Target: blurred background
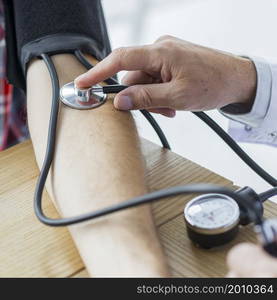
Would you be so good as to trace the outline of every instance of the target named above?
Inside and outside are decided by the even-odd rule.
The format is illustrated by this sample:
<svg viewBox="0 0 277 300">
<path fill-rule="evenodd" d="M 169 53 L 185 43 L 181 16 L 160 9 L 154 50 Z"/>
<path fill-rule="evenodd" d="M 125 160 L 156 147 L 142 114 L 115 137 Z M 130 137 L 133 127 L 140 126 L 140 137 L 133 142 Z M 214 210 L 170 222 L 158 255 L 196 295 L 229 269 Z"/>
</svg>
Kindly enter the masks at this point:
<svg viewBox="0 0 277 300">
<path fill-rule="evenodd" d="M 107 22 L 112 48 L 123 46 L 138 45 L 153 43 L 160 35 L 169 34 L 199 44 L 239 54 L 251 55 L 265 57 L 277 57 L 277 40 L 276 36 L 277 20 L 276 16 L 277 6 L 277 0 L 144 0 L 102 0 Z M 209 169 L 230 179 L 237 185 L 250 185 L 258 191 L 262 191 L 269 186 L 252 171 L 202 122 L 188 112 L 178 112 L 174 119 L 170 119 L 160 116 L 155 116 L 170 141 L 173 151 Z M 241 144 L 242 148 L 275 177 L 277 177 L 277 148 L 261 145 Z M 139 130 L 140 135 L 154 142 L 159 143 L 153 131 L 139 113 L 134 113 Z M 212 111 L 208 114 L 224 128 L 228 129 L 228 120 L 216 111 Z"/>
</svg>

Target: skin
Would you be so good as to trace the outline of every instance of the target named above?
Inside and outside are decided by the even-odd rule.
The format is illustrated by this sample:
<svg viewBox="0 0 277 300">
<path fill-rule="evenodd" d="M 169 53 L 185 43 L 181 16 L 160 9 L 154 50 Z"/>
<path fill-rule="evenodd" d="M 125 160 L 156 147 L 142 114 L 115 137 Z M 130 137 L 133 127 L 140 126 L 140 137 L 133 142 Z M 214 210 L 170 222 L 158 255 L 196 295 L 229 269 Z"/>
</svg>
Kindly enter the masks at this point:
<svg viewBox="0 0 277 300">
<path fill-rule="evenodd" d="M 255 97 L 257 81 L 257 74 L 253 63 L 248 59 L 190 43 L 171 36 L 163 36 L 154 43 L 150 45 L 135 47 L 127 47 L 116 49 L 93 69 L 76 78 L 75 83 L 78 87 L 87 87 L 95 84 L 123 70 L 129 71 L 123 80 L 123 84 L 132 86 L 117 94 L 114 100 L 114 106 L 120 110 L 146 109 L 170 117 L 174 117 L 176 110 L 201 111 L 221 108 L 229 104 L 240 103 L 246 111 L 251 109 Z M 277 271 L 277 260 L 269 256 L 260 247 L 250 244 L 243 244 L 235 247 L 228 255 L 228 264 L 230 271 L 229 276 L 241 276 L 245 277 L 256 276 L 271 276 L 276 277 Z"/>
<path fill-rule="evenodd" d="M 242 243 L 232 248 L 232 250 L 228 253 L 227 262 L 229 269 L 228 277 L 272 277 L 277 278 L 277 259 L 272 257 L 265 252 L 261 247 L 254 244 L 248 243 Z"/>
<path fill-rule="evenodd" d="M 147 192 L 144 163 L 140 148 L 140 143 L 134 121 L 130 113 L 115 110 L 110 100 L 104 105 L 94 110 L 88 110 L 84 111 L 72 109 L 62 104 L 60 106 L 55 156 L 48 178 L 46 188 L 60 213 L 64 217 L 77 215 L 118 203 Z M 96 277 L 165 277 L 170 276 L 152 217 L 150 205 L 146 205 L 116 213 L 99 219 L 68 227 L 90 275 Z M 38 164 L 40 168 L 45 154 L 52 90 L 49 74 L 43 60 L 35 60 L 28 67 L 27 84 L 28 123 Z M 69 82 L 85 71 L 84 67 L 70 54 L 60 54 L 52 57 L 55 64 L 61 85 Z M 93 58 L 88 57 L 92 64 L 97 63 Z"/>
</svg>

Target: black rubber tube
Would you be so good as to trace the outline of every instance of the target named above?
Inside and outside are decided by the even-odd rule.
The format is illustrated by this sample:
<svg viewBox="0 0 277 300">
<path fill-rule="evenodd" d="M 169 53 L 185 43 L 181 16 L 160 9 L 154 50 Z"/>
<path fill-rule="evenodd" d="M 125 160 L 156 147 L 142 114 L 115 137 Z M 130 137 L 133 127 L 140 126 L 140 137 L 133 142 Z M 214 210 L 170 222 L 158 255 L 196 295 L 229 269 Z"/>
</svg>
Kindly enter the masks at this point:
<svg viewBox="0 0 277 300">
<path fill-rule="evenodd" d="M 268 183 L 273 186 L 277 186 L 277 180 L 268 173 L 253 160 L 236 142 L 232 139 L 230 135 L 225 132 L 221 127 L 206 114 L 202 112 L 194 112 L 194 114 L 204 122 L 223 140 L 241 159 L 243 161 L 258 175 L 262 178 Z"/>
<path fill-rule="evenodd" d="M 231 190 L 223 187 L 207 184 L 188 185 L 172 187 L 154 192 L 130 199 L 124 202 L 78 216 L 59 219 L 51 219 L 44 214 L 42 207 L 42 196 L 47 176 L 53 160 L 55 149 L 56 134 L 59 106 L 59 81 L 55 67 L 50 57 L 46 54 L 41 55 L 49 71 L 51 79 L 53 91 L 47 142 L 46 154 L 38 180 L 35 192 L 34 203 L 34 207 L 35 213 L 39 220 L 46 225 L 59 227 L 60 226 L 68 226 L 93 219 L 122 210 L 133 207 L 161 200 L 161 199 L 182 194 L 195 193 L 217 193 L 226 195 L 232 198 L 247 210 L 252 221 L 257 224 L 262 224 L 262 217 L 253 209 L 253 205 L 251 199 L 246 198 Z"/>
</svg>

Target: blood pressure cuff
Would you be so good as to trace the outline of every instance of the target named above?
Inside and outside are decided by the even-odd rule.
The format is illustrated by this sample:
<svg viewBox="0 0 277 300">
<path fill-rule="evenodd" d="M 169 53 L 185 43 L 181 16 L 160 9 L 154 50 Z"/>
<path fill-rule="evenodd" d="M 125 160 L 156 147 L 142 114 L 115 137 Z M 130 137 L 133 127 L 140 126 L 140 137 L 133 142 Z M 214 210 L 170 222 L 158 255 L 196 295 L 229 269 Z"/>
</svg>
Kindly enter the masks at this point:
<svg viewBox="0 0 277 300">
<path fill-rule="evenodd" d="M 5 24 L 7 52 L 7 76 L 10 83 L 20 88 L 25 89 L 25 75 L 28 62 L 33 58 L 38 57 L 43 53 L 51 54 L 67 53 L 71 53 L 77 50 L 90 54 L 100 60 L 107 56 L 111 50 L 102 8 L 100 0 L 4 0 Z"/>
</svg>

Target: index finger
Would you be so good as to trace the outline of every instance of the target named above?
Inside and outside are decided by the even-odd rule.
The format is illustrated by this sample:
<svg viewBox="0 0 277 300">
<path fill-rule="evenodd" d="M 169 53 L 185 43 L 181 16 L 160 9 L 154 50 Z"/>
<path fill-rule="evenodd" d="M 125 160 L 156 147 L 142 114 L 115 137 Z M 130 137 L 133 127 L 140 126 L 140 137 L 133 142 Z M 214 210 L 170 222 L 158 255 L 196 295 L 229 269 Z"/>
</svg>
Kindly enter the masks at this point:
<svg viewBox="0 0 277 300">
<path fill-rule="evenodd" d="M 150 46 L 146 46 L 130 47 L 125 47 L 116 49 L 104 59 L 95 66 L 85 73 L 76 78 L 74 82 L 78 88 L 91 86 L 105 80 L 120 71 L 125 70 L 129 71 L 138 70 L 142 70 L 146 71 L 151 69 L 151 55 Z"/>
</svg>

